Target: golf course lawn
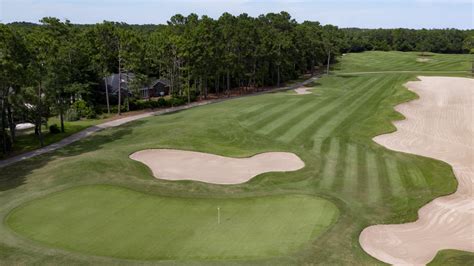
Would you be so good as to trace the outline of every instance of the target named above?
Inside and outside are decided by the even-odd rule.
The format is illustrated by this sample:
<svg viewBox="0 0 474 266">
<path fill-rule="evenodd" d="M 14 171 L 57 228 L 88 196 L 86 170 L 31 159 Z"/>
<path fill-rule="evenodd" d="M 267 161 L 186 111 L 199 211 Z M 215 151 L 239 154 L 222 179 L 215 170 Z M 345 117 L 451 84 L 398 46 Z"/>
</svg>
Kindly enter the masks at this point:
<svg viewBox="0 0 474 266">
<path fill-rule="evenodd" d="M 455 192 L 457 183 L 451 168 L 447 163 L 419 156 L 391 151 L 371 141 L 374 136 L 396 130 L 391 121 L 404 118 L 392 108 L 397 104 L 417 98 L 402 85 L 418 75 L 447 75 L 468 76 L 472 55 L 434 55 L 429 58 L 440 61 L 417 62 L 418 53 L 382 52 L 366 52 L 343 56 L 331 75 L 322 77 L 312 84 L 311 94 L 299 95 L 291 91 L 241 98 L 165 115 L 146 118 L 115 128 L 107 129 L 57 151 L 0 169 L 0 261 L 6 264 L 76 264 L 125 265 L 147 260 L 157 264 L 159 259 L 166 259 L 165 263 L 196 264 L 222 263 L 282 265 L 322 264 L 327 265 L 372 265 L 383 264 L 363 251 L 359 243 L 360 232 L 369 225 L 416 221 L 418 209 L 434 198 Z M 240 185 L 217 185 L 188 181 L 168 181 L 156 179 L 146 166 L 128 157 L 136 151 L 162 148 L 204 152 L 230 157 L 249 157 L 259 153 L 276 151 L 294 153 L 304 161 L 305 167 L 297 171 L 264 173 Z M 442 251 L 432 263 L 439 264 L 448 260 L 453 264 L 468 265 L 474 262 L 473 253 Z M 347 74 L 353 72 L 368 72 L 377 70 L 414 72 Z M 217 206 L 221 207 L 222 221 L 216 230 Z"/>
<path fill-rule="evenodd" d="M 206 199 L 159 197 L 114 186 L 103 186 L 95 185 L 69 189 L 32 202 L 17 209 L 8 217 L 7 222 L 10 227 L 21 235 L 52 246 L 91 254 L 131 259 L 173 259 L 194 258 L 209 259 L 222 258 L 235 259 L 278 256 L 293 252 L 305 243 L 321 234 L 336 220 L 338 211 L 335 205 L 326 200 L 311 196 L 289 195 L 234 199 Z M 217 216 L 217 207 L 220 207 L 220 222 Z"/>
</svg>

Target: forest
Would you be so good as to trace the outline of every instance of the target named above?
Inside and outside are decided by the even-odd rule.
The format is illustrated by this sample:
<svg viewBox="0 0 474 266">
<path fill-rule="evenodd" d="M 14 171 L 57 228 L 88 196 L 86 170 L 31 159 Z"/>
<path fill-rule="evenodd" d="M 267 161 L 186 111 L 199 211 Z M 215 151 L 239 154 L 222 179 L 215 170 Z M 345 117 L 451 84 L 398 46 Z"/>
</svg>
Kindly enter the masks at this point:
<svg viewBox="0 0 474 266">
<path fill-rule="evenodd" d="M 147 102 L 157 102 L 159 106 L 186 104 L 199 98 L 207 98 L 209 94 L 228 95 L 232 89 L 255 88 L 274 86 L 279 87 L 287 81 L 296 79 L 303 74 L 316 74 L 326 71 L 325 67 L 335 62 L 341 53 L 374 50 L 391 50 L 448 53 L 474 53 L 474 32 L 451 29 L 432 30 L 384 29 L 341 29 L 336 26 L 307 21 L 299 23 L 285 12 L 250 17 L 247 13 L 236 16 L 225 13 L 217 19 L 193 14 L 172 16 L 166 25 L 133 25 L 106 21 L 93 25 L 80 25 L 50 17 L 43 18 L 38 24 L 22 23 L 0 24 L 0 98 L 1 102 L 0 151 L 6 155 L 15 143 L 15 127 L 17 123 L 29 122 L 35 125 L 35 134 L 43 147 L 42 125 L 47 124 L 49 118 L 55 116 L 59 117 L 58 131 L 64 132 L 64 121 L 85 118 L 92 118 L 101 113 L 118 113 L 155 105 L 145 104 L 138 98 L 138 89 L 148 85 L 153 79 L 160 78 L 169 80 L 170 96 L 165 99 L 148 99 Z M 133 72 L 134 77 L 127 85 L 128 91 L 119 90 L 114 94 L 106 93 L 103 87 L 104 79 L 114 73 L 118 73 L 119 77 Z"/>
</svg>

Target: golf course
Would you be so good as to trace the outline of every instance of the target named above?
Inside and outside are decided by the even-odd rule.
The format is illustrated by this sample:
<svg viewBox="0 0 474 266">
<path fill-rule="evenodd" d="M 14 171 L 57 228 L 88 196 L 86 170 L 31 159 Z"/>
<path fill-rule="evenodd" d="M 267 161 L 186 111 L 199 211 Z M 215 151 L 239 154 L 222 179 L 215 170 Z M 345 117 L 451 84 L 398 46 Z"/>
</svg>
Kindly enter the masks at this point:
<svg viewBox="0 0 474 266">
<path fill-rule="evenodd" d="M 398 130 L 393 123 L 406 118 L 394 109 L 397 105 L 418 99 L 419 95 L 405 87 L 406 83 L 417 81 L 420 76 L 438 76 L 471 79 L 472 54 L 442 54 L 430 53 L 421 58 L 419 52 L 371 52 L 349 53 L 340 56 L 328 75 L 322 75 L 305 85 L 302 94 L 289 90 L 239 97 L 161 115 L 147 117 L 115 127 L 106 128 L 74 143 L 50 152 L 0 168 L 0 265 L 30 264 L 63 265 L 93 264 L 106 265 L 162 264 L 205 265 L 241 264 L 258 265 L 381 265 L 385 263 L 366 253 L 359 242 L 360 233 L 367 227 L 379 224 L 400 224 L 417 221 L 419 209 L 436 198 L 454 193 L 459 186 L 452 166 L 444 161 L 389 149 L 375 142 L 372 138 Z M 469 265 L 474 263 L 474 253 L 456 250 L 441 250 L 430 263 L 434 265 Z M 136 155 L 148 150 L 165 151 L 182 151 L 185 156 L 173 158 L 174 165 L 165 171 L 166 177 L 160 179 L 160 162 L 167 164 L 168 152 L 159 161 L 136 159 Z M 192 180 L 193 170 L 198 177 L 209 170 L 211 174 L 214 160 L 236 164 L 243 161 L 263 168 L 256 172 L 242 170 L 239 165 L 220 170 L 210 179 Z M 227 180 L 225 174 L 243 176 L 240 180 Z M 189 156 L 202 153 L 201 161 Z M 272 162 L 279 167 L 265 167 Z M 193 165 L 201 165 L 199 169 L 190 169 Z M 187 169 L 183 178 L 180 168 Z"/>
</svg>

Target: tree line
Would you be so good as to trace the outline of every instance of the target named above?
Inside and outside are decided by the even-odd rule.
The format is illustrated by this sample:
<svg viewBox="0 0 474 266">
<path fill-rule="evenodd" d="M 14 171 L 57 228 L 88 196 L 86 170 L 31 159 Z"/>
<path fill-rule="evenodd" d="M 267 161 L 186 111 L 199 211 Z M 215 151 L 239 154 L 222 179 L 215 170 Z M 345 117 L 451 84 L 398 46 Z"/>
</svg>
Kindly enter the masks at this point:
<svg viewBox="0 0 474 266">
<path fill-rule="evenodd" d="M 169 80 L 171 97 L 189 102 L 197 96 L 207 97 L 209 93 L 227 94 L 234 88 L 256 88 L 264 86 L 279 86 L 286 81 L 297 78 L 304 73 L 313 72 L 330 62 L 334 62 L 341 49 L 343 34 L 337 27 L 308 21 L 298 24 L 286 11 L 253 17 L 246 14 L 236 16 L 226 13 L 217 19 L 194 14 L 173 16 L 166 25 L 131 25 L 107 21 L 93 25 L 77 25 L 51 17 L 43 18 L 39 24 L 24 23 L 0 24 L 0 72 L 1 122 L 0 144 L 2 152 L 6 154 L 15 141 L 15 125 L 19 122 L 33 122 L 39 142 L 43 145 L 42 125 L 47 124 L 48 118 L 56 114 L 60 119 L 60 131 L 64 132 L 64 122 L 72 113 L 89 113 L 100 112 L 99 107 L 110 101 L 116 104 L 115 111 L 119 113 L 128 109 L 136 94 L 121 91 L 119 81 L 119 92 L 110 99 L 101 84 L 106 77 L 113 73 L 124 75 L 132 72 L 134 76 L 128 87 L 135 89 L 148 85 L 151 78 L 163 78 Z M 82 108 L 89 108 L 89 112 L 84 112 Z"/>
<path fill-rule="evenodd" d="M 329 71 L 329 65 L 335 62 L 340 53 L 373 50 L 428 51 L 446 53 L 472 52 L 473 32 L 450 29 L 444 30 L 409 30 L 405 29 L 383 30 L 340 29 L 336 26 L 307 21 L 298 24 L 286 11 L 252 17 L 246 14 L 236 16 L 226 13 L 216 19 L 207 16 L 189 15 L 175 15 L 164 25 L 133 25 L 106 21 L 92 25 L 80 25 L 50 17 L 43 18 L 39 24 L 29 23 L 0 24 L 0 131 L 0 149 L 5 155 L 16 140 L 15 127 L 18 122 L 32 122 L 35 126 L 35 132 L 39 142 L 43 145 L 42 125 L 47 125 L 49 117 L 59 116 L 58 132 L 65 132 L 64 121 L 94 116 L 102 112 L 120 112 L 129 110 L 137 103 L 138 89 L 148 85 L 154 77 L 169 80 L 171 104 L 182 104 L 191 101 L 197 97 L 207 97 L 210 93 L 227 95 L 234 89 L 242 90 L 267 86 L 278 86 L 303 74 Z M 103 86 L 104 80 L 113 73 L 126 76 L 133 72 L 133 79 L 127 85 L 128 91 L 122 91 L 120 81 L 118 92 L 112 95 Z"/>
<path fill-rule="evenodd" d="M 360 52 L 373 50 L 386 51 L 392 50 L 401 51 L 411 51 L 460 54 L 461 53 L 474 53 L 474 30 L 442 29 L 423 29 L 419 30 L 398 28 L 400 29 L 365 29 L 349 28 L 343 30 L 347 44 L 345 51 L 350 52 Z"/>
</svg>

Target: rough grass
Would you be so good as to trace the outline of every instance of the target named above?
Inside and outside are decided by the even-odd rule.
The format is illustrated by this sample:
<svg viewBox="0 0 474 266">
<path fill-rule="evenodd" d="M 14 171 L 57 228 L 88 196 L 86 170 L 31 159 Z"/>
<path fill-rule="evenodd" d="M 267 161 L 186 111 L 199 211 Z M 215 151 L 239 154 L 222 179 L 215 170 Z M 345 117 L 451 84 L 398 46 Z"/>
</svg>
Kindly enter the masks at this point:
<svg viewBox="0 0 474 266">
<path fill-rule="evenodd" d="M 89 127 L 102 123 L 106 121 L 106 119 L 83 119 L 85 120 L 73 121 L 65 121 L 64 124 L 65 128 L 65 132 L 61 132 L 56 134 L 51 134 L 48 127 L 44 126 L 43 125 L 42 129 L 44 140 L 44 144 L 47 145 L 60 141 L 64 138 L 74 134 Z M 6 157 L 5 158 L 13 156 L 36 149 L 41 148 L 40 143 L 38 137 L 34 133 L 34 129 L 23 130 L 23 132 L 17 132 L 17 136 L 11 153 L 6 156 L 0 155 L 0 158 Z M 60 128 L 60 120 L 55 117 L 48 119 L 48 125 L 56 124 Z"/>
<path fill-rule="evenodd" d="M 418 209 L 434 198 L 455 191 L 456 183 L 452 170 L 446 163 L 422 157 L 390 151 L 376 144 L 371 140 L 373 136 L 395 130 L 390 121 L 404 118 L 393 110 L 394 105 L 415 98 L 403 85 L 406 81 L 416 79 L 415 73 L 397 73 L 350 75 L 339 75 L 337 71 L 334 75 L 320 79 L 313 90 L 313 94 L 295 95 L 290 92 L 275 93 L 253 97 L 242 98 L 167 115 L 140 120 L 118 128 L 105 130 L 59 151 L 1 169 L 0 174 L 0 215 L 1 220 L 13 209 L 21 204 L 57 191 L 88 184 L 105 184 L 118 185 L 159 197 L 168 196 L 212 199 L 229 197 L 236 198 L 301 194 L 318 196 L 329 200 L 338 207 L 340 215 L 338 221 L 324 233 L 308 242 L 289 255 L 280 255 L 273 259 L 226 261 L 226 263 L 274 264 L 380 264 L 364 252 L 358 242 L 360 231 L 367 226 L 376 223 L 398 223 L 416 220 Z M 296 172 L 263 174 L 244 184 L 232 186 L 220 186 L 187 181 L 173 182 L 156 180 L 145 166 L 128 158 L 129 153 L 148 148 L 172 148 L 201 151 L 228 156 L 250 156 L 256 153 L 270 151 L 293 151 L 305 161 L 306 167 Z M 127 264 L 133 261 L 97 257 L 58 250 L 18 237 L 4 224 L 0 229 L 0 259 L 6 263 L 76 264 L 80 263 L 109 264 Z M 344 56 L 340 72 L 362 71 L 378 69 L 381 61 L 385 63 L 387 69 L 398 64 L 403 65 L 409 59 L 416 63 L 417 54 L 383 53 L 376 52 Z M 441 72 L 462 69 L 447 59 L 438 65 Z M 187 259 L 173 262 L 196 264 L 213 262 L 197 259 Z M 460 61 L 467 60 L 465 55 L 439 55 Z M 357 59 L 365 57 L 364 65 L 357 69 Z M 462 261 L 467 257 L 453 257 Z M 216 265 L 224 262 L 216 258 Z"/>
<path fill-rule="evenodd" d="M 444 251 L 440 251 L 432 262 L 427 265 L 432 266 L 443 266 L 447 265 L 454 266 L 474 265 L 474 255 L 473 253 L 455 250 L 442 250 Z"/>
</svg>

